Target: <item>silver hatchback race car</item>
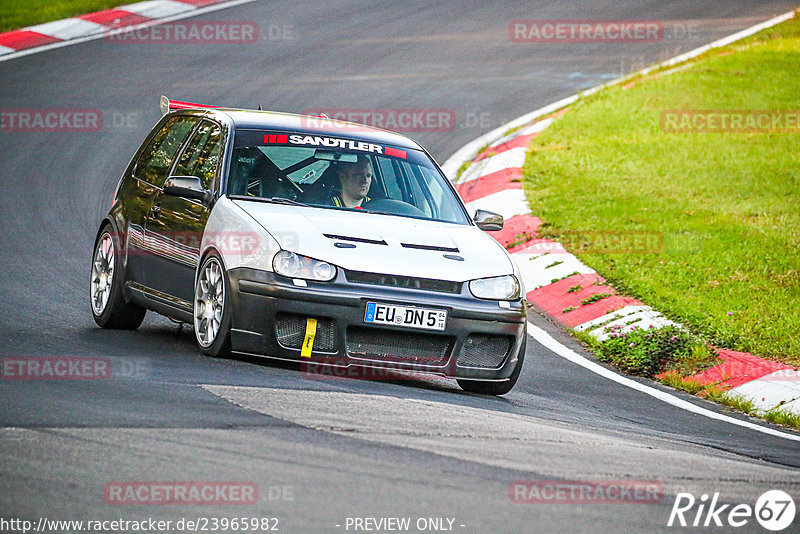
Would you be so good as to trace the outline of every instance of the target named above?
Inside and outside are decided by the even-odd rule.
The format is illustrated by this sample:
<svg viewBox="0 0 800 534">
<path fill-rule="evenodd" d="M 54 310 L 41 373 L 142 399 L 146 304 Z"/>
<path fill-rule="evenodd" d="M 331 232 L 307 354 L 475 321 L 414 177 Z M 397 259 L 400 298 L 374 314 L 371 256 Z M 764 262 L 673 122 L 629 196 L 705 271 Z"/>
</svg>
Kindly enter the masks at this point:
<svg viewBox="0 0 800 534">
<path fill-rule="evenodd" d="M 98 228 L 91 267 L 91 309 L 98 326 L 137 329 L 148 309 L 192 325 L 201 351 L 214 357 L 234 352 L 309 363 L 322 368 L 376 368 L 436 374 L 454 379 L 469 392 L 499 395 L 512 390 L 522 367 L 526 343 L 526 302 L 519 272 L 506 250 L 484 231 L 502 229 L 502 216 L 479 209 L 472 217 L 434 160 L 421 146 L 401 135 L 361 125 L 312 116 L 218 108 L 162 99 L 164 114 L 136 152 L 118 184 L 111 209 Z"/>
</svg>

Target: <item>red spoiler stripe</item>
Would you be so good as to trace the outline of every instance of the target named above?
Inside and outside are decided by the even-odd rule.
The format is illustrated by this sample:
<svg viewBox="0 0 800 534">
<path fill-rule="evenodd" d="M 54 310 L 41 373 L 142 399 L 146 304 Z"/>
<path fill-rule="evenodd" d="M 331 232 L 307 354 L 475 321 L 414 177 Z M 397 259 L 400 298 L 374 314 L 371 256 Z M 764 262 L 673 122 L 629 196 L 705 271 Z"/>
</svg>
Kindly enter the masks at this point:
<svg viewBox="0 0 800 534">
<path fill-rule="evenodd" d="M 207 105 L 181 101 L 173 100 L 170 99 L 163 95 L 160 100 L 160 108 L 163 115 L 173 110 L 186 109 L 194 109 L 196 108 L 203 109 L 212 108 L 210 109 L 220 108 L 220 106 Z"/>
</svg>

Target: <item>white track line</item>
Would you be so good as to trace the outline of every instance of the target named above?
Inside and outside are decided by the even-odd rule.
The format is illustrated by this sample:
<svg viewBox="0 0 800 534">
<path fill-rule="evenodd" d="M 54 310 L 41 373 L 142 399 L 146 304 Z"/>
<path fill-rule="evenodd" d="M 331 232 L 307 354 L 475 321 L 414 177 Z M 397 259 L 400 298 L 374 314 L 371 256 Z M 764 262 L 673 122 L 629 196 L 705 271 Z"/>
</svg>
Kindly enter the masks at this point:
<svg viewBox="0 0 800 534">
<path fill-rule="evenodd" d="M 800 435 L 788 434 L 774 429 L 738 419 L 706 409 L 661 390 L 645 385 L 621 375 L 583 357 L 560 343 L 544 330 L 528 322 L 528 334 L 541 345 L 563 358 L 607 379 L 645 394 L 666 403 L 693 413 L 773 436 L 800 442 Z"/>
</svg>

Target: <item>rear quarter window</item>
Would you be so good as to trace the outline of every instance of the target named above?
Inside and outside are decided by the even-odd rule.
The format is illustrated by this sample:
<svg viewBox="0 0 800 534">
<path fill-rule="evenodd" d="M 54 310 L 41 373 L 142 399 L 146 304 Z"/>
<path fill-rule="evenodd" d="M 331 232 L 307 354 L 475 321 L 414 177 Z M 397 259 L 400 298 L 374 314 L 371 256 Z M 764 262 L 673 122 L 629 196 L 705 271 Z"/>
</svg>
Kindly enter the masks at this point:
<svg viewBox="0 0 800 534">
<path fill-rule="evenodd" d="M 197 123 L 199 119 L 192 117 L 174 117 L 167 122 L 151 141 L 142 153 L 137 161 L 134 173 L 135 177 L 158 187 L 162 187 L 172 166 L 178 151 L 189 134 Z"/>
</svg>

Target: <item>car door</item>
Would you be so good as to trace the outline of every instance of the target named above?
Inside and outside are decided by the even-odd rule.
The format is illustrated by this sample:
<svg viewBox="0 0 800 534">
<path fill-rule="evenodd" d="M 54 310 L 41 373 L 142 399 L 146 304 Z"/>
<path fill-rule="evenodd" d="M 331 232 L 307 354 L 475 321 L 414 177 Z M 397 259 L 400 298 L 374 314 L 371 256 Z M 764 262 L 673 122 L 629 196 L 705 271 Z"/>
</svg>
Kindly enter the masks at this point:
<svg viewBox="0 0 800 534">
<path fill-rule="evenodd" d="M 127 226 L 124 230 L 127 235 L 128 252 L 127 259 L 127 280 L 148 286 L 147 257 L 152 253 L 150 244 L 145 239 L 145 229 L 146 219 L 154 198 L 160 191 L 182 145 L 199 121 L 199 117 L 179 116 L 169 119 L 151 138 L 147 145 L 140 153 L 132 169 L 132 191 L 125 195 Z"/>
<path fill-rule="evenodd" d="M 148 286 L 168 297 L 177 306 L 191 308 L 194 289 L 194 274 L 199 261 L 200 246 L 210 210 L 208 205 L 199 200 L 169 195 L 160 190 L 153 198 L 146 220 L 145 233 L 147 242 L 157 244 L 157 251 L 149 256 L 148 271 Z M 199 178 L 204 188 L 211 191 L 217 191 L 224 139 L 222 127 L 215 122 L 203 119 L 179 156 L 171 175 L 176 176 L 194 176 Z"/>
</svg>

